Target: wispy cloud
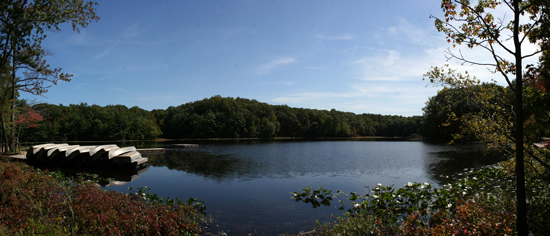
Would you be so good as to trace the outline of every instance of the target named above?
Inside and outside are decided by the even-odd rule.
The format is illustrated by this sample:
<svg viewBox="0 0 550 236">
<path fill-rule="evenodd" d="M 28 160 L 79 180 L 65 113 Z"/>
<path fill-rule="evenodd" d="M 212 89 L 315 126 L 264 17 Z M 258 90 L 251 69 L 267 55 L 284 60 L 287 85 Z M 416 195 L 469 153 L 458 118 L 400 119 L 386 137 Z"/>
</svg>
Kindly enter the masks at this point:
<svg viewBox="0 0 550 236">
<path fill-rule="evenodd" d="M 118 44 L 114 44 L 110 46 L 94 56 L 91 61 L 96 61 L 101 59 L 107 56 L 114 50 L 117 45 Z"/>
<path fill-rule="evenodd" d="M 398 18 L 398 26 L 392 26 L 387 29 L 387 33 L 397 39 L 401 41 L 405 41 L 413 44 L 420 45 L 428 45 L 433 44 L 434 40 L 438 42 L 445 41 L 444 37 L 432 35 L 434 31 L 433 27 L 427 28 L 422 28 L 410 23 L 410 22 L 403 18 Z"/>
<path fill-rule="evenodd" d="M 385 96 L 385 94 L 391 94 L 394 98 L 401 97 L 414 97 L 415 94 L 418 94 L 418 88 L 412 87 L 397 87 L 393 84 L 375 83 L 361 83 L 355 84 L 347 91 L 341 92 L 310 92 L 312 91 L 293 93 L 272 99 L 273 102 L 290 103 L 298 103 L 308 101 L 314 101 L 337 98 L 377 98 Z"/>
<path fill-rule="evenodd" d="M 397 50 L 377 49 L 372 49 L 367 55 L 356 60 L 351 63 L 351 70 L 359 74 L 356 78 L 361 80 L 372 81 L 378 81 L 382 80 L 387 81 L 394 81 L 401 80 L 404 78 L 399 74 L 402 67 L 407 67 L 412 62 L 401 57 L 401 53 Z M 410 72 L 410 68 L 405 68 L 406 72 Z"/>
<path fill-rule="evenodd" d="M 314 107 L 318 109 L 330 109 L 336 107 L 340 110 L 358 113 L 391 114 L 420 115 L 421 111 L 418 107 L 423 105 L 429 96 L 433 96 L 436 90 L 435 88 L 428 88 L 418 83 L 407 86 L 400 86 L 401 82 L 388 83 L 388 81 L 371 81 L 363 83 L 357 83 L 350 86 L 348 91 L 330 92 L 307 91 L 292 93 L 272 99 L 272 102 L 294 106 L 303 106 Z"/>
<path fill-rule="evenodd" d="M 279 82 L 275 82 L 275 84 L 290 85 L 294 85 L 294 82 L 290 81 L 281 81 Z"/>
<path fill-rule="evenodd" d="M 437 88 L 425 86 L 429 83 L 422 81 L 422 75 L 429 70 L 430 66 L 437 65 L 445 61 L 441 44 L 418 50 L 413 53 L 406 53 L 398 48 L 385 49 L 364 47 L 359 52 L 362 53 L 344 64 L 347 68 L 347 76 L 340 78 L 340 86 L 330 89 L 321 90 L 311 89 L 282 94 L 273 98 L 273 102 L 296 106 L 315 107 L 319 109 L 329 109 L 335 107 L 341 110 L 363 113 L 390 114 L 419 115 L 423 106 L 428 97 L 436 94 Z"/>
<path fill-rule="evenodd" d="M 336 35 L 328 36 L 330 35 L 321 34 L 315 35 L 315 38 L 317 38 L 325 40 L 349 40 L 353 39 L 353 35 L 348 33 L 349 34 Z"/>
<path fill-rule="evenodd" d="M 369 81 L 398 81 L 402 80 L 401 78 L 397 77 L 374 77 L 370 78 L 364 77 L 366 78 L 361 78 L 362 80 Z"/>
<path fill-rule="evenodd" d="M 397 51 L 393 50 L 389 50 L 387 51 L 388 55 L 385 61 L 382 62 L 382 65 L 386 67 L 393 65 L 394 65 L 399 58 L 400 57 L 400 53 Z"/>
<path fill-rule="evenodd" d="M 367 50 L 372 50 L 375 48 L 364 46 L 353 46 L 353 47 L 340 50 L 338 51 L 340 52 L 349 54 L 354 55 L 360 52 Z"/>
<path fill-rule="evenodd" d="M 272 100 L 272 101 L 280 103 L 299 103 L 308 101 L 325 99 L 330 98 L 338 98 L 351 97 L 355 95 L 348 93 L 326 92 L 300 92 L 302 93 L 297 93 L 286 95 L 288 96 L 277 97 L 273 99 Z"/>
<path fill-rule="evenodd" d="M 82 83 L 80 84 L 75 84 L 74 86 L 75 90 L 81 90 L 86 88 L 87 86 L 88 88 L 88 84 Z"/>
<path fill-rule="evenodd" d="M 139 23 L 135 23 L 121 32 L 124 38 L 134 38 L 142 34 L 148 30 L 148 27 L 145 27 L 143 24 Z"/>
<path fill-rule="evenodd" d="M 252 69 L 250 72 L 258 76 L 266 74 L 270 72 L 276 68 L 281 66 L 293 63 L 297 60 L 296 59 L 291 57 L 280 57 L 269 62 Z"/>
<path fill-rule="evenodd" d="M 71 45 L 84 46 L 88 46 L 97 45 L 101 42 L 98 40 L 89 35 L 90 34 L 86 31 L 84 30 L 80 32 L 81 33 L 70 35 L 72 36 L 67 37 L 66 42 Z"/>
</svg>

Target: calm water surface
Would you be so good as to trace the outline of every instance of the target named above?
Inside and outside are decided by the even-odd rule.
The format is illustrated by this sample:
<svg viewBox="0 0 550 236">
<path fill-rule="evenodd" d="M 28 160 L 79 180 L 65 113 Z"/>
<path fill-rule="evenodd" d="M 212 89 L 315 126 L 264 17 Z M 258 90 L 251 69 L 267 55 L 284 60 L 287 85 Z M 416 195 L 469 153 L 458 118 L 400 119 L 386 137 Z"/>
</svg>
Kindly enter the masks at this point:
<svg viewBox="0 0 550 236">
<path fill-rule="evenodd" d="M 150 187 L 152 192 L 160 196 L 183 199 L 196 198 L 205 202 L 206 210 L 214 219 L 213 230 L 222 230 L 230 235 L 242 235 L 250 232 L 260 235 L 274 235 L 284 233 L 297 233 L 303 230 L 311 231 L 315 219 L 321 219 L 330 214 L 342 215 L 343 211 L 338 211 L 339 204 L 313 209 L 311 205 L 294 201 L 289 193 L 310 186 L 315 187 L 324 186 L 328 189 L 365 193 L 365 185 L 373 186 L 379 183 L 400 187 L 409 182 L 428 182 L 435 185 L 445 184 L 447 179 L 440 176 L 452 175 L 460 172 L 465 168 L 477 168 L 500 161 L 503 155 L 482 155 L 480 146 L 472 145 L 449 145 L 416 141 L 344 141 L 292 141 L 254 142 L 250 141 L 202 142 L 199 148 L 191 149 L 175 148 L 168 143 L 147 143 L 135 144 L 138 148 L 149 147 L 162 147 L 171 148 L 168 152 L 160 154 L 142 154 L 149 159 L 150 167 L 135 180 L 123 186 L 111 186 L 106 188 L 118 191 L 124 191 L 131 187 Z"/>
</svg>

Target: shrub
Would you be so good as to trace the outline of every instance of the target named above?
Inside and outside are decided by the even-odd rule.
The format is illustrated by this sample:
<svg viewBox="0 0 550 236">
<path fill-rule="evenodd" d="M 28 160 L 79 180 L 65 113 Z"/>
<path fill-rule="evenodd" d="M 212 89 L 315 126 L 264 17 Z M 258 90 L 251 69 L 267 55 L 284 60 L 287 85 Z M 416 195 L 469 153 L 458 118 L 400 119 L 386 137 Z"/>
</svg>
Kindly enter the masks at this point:
<svg viewBox="0 0 550 236">
<path fill-rule="evenodd" d="M 207 233 L 205 227 L 207 219 L 198 205 L 186 204 L 179 201 L 148 201 L 142 196 L 157 196 L 140 190 L 141 194 L 127 194 L 102 190 L 93 182 L 81 180 L 68 180 L 58 173 L 36 170 L 24 164 L 5 161 L 0 161 L 0 234 L 5 235 L 70 235 L 74 234 L 85 235 L 194 235 Z"/>
<path fill-rule="evenodd" d="M 319 235 L 363 235 L 367 234 L 380 235 L 508 235 L 515 234 L 516 224 L 515 179 L 500 163 L 483 169 L 477 172 L 465 168 L 465 172 L 458 175 L 463 178 L 438 188 L 433 188 L 429 183 L 410 183 L 400 188 L 378 184 L 375 188 L 367 187 L 366 195 L 359 195 L 355 193 L 346 194 L 351 202 L 351 206 L 343 216 L 333 217 L 334 221 L 322 223 L 318 222 L 314 234 Z M 549 182 L 543 178 L 531 176 L 527 180 L 527 188 L 530 199 L 528 221 L 531 232 L 535 235 L 549 235 L 550 227 L 546 221 L 550 215 L 550 195 Z M 321 204 L 330 206 L 330 200 L 338 197 L 343 192 L 339 191 L 333 195 L 331 190 L 327 190 L 322 187 L 317 190 L 308 187 L 299 192 L 293 192 L 294 200 L 310 203 L 315 207 Z M 345 206 L 346 202 L 338 201 Z"/>
</svg>

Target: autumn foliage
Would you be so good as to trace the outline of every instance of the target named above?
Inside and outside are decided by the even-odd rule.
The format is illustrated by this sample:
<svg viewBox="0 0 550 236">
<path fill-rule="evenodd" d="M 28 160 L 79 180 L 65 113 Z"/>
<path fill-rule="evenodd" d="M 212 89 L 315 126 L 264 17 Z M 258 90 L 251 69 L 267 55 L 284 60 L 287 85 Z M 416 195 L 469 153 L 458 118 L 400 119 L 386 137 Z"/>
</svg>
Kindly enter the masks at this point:
<svg viewBox="0 0 550 236">
<path fill-rule="evenodd" d="M 193 235 L 204 234 L 205 216 L 196 209 L 186 204 L 157 204 L 146 201 L 138 195 L 106 191 L 99 188 L 95 183 L 87 181 L 69 181 L 56 177 L 56 173 L 38 171 L 24 164 L 11 162 L 4 160 L 0 162 L 0 235 Z"/>
<path fill-rule="evenodd" d="M 37 127 L 37 122 L 43 121 L 43 116 L 37 113 L 33 110 L 32 109 L 28 109 L 25 113 L 21 114 L 18 115 L 16 122 L 19 125 L 23 125 L 27 128 L 33 128 Z"/>
</svg>

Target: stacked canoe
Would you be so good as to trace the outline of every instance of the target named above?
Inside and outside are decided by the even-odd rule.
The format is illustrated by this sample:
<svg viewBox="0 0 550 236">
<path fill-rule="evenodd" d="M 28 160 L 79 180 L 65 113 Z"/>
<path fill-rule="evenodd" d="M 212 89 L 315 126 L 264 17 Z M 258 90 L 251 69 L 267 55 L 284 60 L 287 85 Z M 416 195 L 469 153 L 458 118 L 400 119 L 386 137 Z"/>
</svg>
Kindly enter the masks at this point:
<svg viewBox="0 0 550 236">
<path fill-rule="evenodd" d="M 49 143 L 30 147 L 27 153 L 27 162 L 35 164 L 51 164 L 73 166 L 86 166 L 109 167 L 138 167 L 144 165 L 148 160 L 147 158 L 143 158 L 134 146 L 128 147 L 119 147 L 115 145 L 85 146 L 62 144 L 53 144 Z"/>
</svg>

